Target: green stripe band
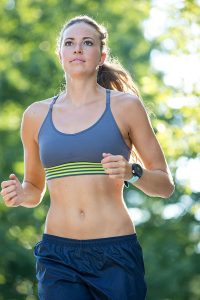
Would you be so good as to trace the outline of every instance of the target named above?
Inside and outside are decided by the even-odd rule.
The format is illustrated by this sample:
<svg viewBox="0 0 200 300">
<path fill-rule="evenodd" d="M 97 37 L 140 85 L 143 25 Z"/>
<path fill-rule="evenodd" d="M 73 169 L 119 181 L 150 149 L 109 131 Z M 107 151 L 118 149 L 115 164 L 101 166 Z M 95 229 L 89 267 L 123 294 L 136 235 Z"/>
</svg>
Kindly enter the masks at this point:
<svg viewBox="0 0 200 300">
<path fill-rule="evenodd" d="M 45 167 L 46 178 L 47 180 L 60 177 L 71 176 L 75 175 L 94 174 L 106 174 L 104 168 L 103 168 L 101 163 L 87 162 L 70 162 L 72 163 L 67 163 L 52 167 L 46 168 Z"/>
</svg>

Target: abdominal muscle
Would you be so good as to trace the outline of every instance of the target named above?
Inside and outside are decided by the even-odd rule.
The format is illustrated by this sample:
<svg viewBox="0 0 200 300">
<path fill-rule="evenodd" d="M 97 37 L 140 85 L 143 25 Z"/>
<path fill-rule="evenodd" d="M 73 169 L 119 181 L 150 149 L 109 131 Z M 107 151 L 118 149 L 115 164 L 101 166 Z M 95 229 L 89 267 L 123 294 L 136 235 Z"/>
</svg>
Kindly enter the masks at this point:
<svg viewBox="0 0 200 300">
<path fill-rule="evenodd" d="M 45 233 L 65 237 L 77 239 L 90 239 L 107 237 L 125 235 L 131 234 L 135 232 L 134 226 L 124 202 L 122 190 L 123 184 L 123 180 L 111 179 L 106 175 L 83 175 L 81 176 L 72 176 L 53 179 L 48 181 L 48 186 L 51 202 L 47 216 L 45 226 Z"/>
</svg>

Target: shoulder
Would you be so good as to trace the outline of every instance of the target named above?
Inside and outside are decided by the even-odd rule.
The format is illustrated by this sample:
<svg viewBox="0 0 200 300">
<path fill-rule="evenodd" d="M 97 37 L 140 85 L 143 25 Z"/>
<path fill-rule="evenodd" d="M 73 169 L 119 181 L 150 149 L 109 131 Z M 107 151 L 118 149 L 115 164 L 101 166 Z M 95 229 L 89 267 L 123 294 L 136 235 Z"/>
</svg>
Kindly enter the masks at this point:
<svg viewBox="0 0 200 300">
<path fill-rule="evenodd" d="M 144 107 L 143 103 L 142 102 L 138 96 L 134 94 L 126 92 L 117 91 L 115 90 L 111 90 L 111 96 L 112 100 L 110 101 L 113 101 L 114 105 L 119 105 L 123 107 L 124 109 L 128 109 L 136 107 Z"/>
<path fill-rule="evenodd" d="M 111 93 L 111 105 L 113 109 L 113 110 L 118 111 L 119 114 L 122 114 L 123 118 L 125 115 L 128 122 L 129 119 L 133 120 L 132 119 L 134 115 L 134 118 L 139 118 L 140 115 L 148 114 L 146 113 L 146 109 L 141 99 L 136 95 L 131 93 L 125 92 L 116 91 L 112 90 Z"/>
<path fill-rule="evenodd" d="M 34 102 L 26 108 L 23 114 L 23 117 L 28 118 L 35 119 L 42 114 L 47 111 L 48 111 L 50 103 L 51 103 L 52 99 L 53 98 L 49 98 L 47 99 Z"/>
<path fill-rule="evenodd" d="M 37 101 L 28 106 L 23 113 L 21 125 L 21 132 L 22 134 L 27 132 L 28 134 L 32 133 L 36 141 L 37 133 L 48 112 L 51 101 L 52 103 L 52 98 L 48 98 L 48 99 Z"/>
</svg>

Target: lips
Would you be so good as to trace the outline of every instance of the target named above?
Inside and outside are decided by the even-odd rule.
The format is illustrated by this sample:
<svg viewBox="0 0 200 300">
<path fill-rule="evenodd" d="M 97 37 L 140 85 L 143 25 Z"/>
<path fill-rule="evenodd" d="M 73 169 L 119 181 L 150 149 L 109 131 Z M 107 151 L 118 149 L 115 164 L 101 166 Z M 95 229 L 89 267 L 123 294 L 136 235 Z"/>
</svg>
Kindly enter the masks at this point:
<svg viewBox="0 0 200 300">
<path fill-rule="evenodd" d="M 74 59 L 70 62 L 77 61 L 86 62 L 84 60 L 79 58 L 76 58 Z"/>
</svg>

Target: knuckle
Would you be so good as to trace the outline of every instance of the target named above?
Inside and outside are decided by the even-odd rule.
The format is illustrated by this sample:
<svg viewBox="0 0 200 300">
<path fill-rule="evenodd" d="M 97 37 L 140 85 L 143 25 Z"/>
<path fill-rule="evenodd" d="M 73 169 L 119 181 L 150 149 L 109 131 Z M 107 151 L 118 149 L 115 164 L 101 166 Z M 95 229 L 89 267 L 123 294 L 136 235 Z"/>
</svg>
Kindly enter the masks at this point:
<svg viewBox="0 0 200 300">
<path fill-rule="evenodd" d="M 12 205 L 12 201 L 10 200 L 6 202 L 8 207 L 11 207 Z"/>
<path fill-rule="evenodd" d="M 16 197 L 16 195 L 17 195 L 15 191 L 11 193 L 11 197 L 9 198 L 14 199 L 12 198 Z"/>
<path fill-rule="evenodd" d="M 122 174 L 125 175 L 126 173 L 126 169 L 124 168 L 122 168 Z"/>
<path fill-rule="evenodd" d="M 11 206 L 15 206 L 16 205 L 16 201 L 17 200 L 13 199 L 11 201 Z"/>
<path fill-rule="evenodd" d="M 16 186 L 12 186 L 10 190 L 11 191 L 13 192 L 16 191 Z"/>
<path fill-rule="evenodd" d="M 2 182 L 1 183 L 1 188 L 4 188 L 5 181 L 4 181 Z"/>
<path fill-rule="evenodd" d="M 122 168 L 119 168 L 119 172 L 121 176 L 122 175 L 124 174 L 124 168 L 120 167 Z"/>
<path fill-rule="evenodd" d="M 15 199 L 10 199 L 10 200 L 6 202 L 8 207 L 11 207 L 15 205 Z"/>
<path fill-rule="evenodd" d="M 10 200 L 10 197 L 7 195 L 4 196 L 4 201 L 7 202 Z"/>
<path fill-rule="evenodd" d="M 126 162 L 124 161 L 123 160 L 121 164 L 123 168 L 124 167 L 126 166 Z"/>
</svg>

